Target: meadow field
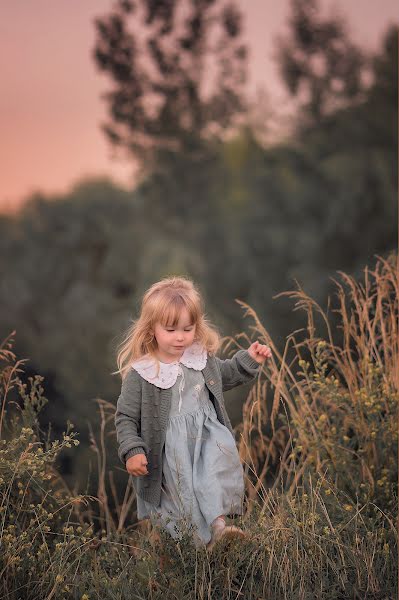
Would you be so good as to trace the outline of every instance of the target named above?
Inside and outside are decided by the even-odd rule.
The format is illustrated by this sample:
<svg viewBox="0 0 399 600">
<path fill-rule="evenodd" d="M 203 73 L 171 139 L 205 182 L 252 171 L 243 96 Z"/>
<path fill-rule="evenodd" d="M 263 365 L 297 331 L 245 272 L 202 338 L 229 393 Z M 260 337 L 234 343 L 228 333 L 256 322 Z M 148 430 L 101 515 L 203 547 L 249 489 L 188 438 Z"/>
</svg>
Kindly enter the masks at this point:
<svg viewBox="0 0 399 600">
<path fill-rule="evenodd" d="M 110 465 L 105 446 L 114 439 L 114 404 L 97 399 L 99 427 L 91 427 L 91 447 L 98 472 L 98 490 L 96 495 L 70 489 L 60 473 L 57 460 L 66 449 L 80 444 L 72 421 L 68 421 L 60 440 L 40 425 L 40 413 L 47 401 L 43 393 L 43 376 L 37 375 L 23 382 L 24 360 L 14 355 L 12 334 L 0 344 L 1 393 L 0 440 L 0 598 L 10 600 L 137 600 L 141 599 L 346 600 L 393 600 L 398 594 L 397 523 L 398 400 L 399 396 L 398 318 L 399 280 L 396 254 L 384 258 L 377 256 L 373 268 L 366 267 L 359 281 L 339 271 L 336 276 L 333 315 L 300 289 L 282 293 L 295 302 L 293 310 L 303 310 L 307 326 L 288 335 L 283 351 L 278 349 L 252 307 L 242 304 L 254 325 L 228 342 L 225 352 L 242 340 L 258 339 L 272 348 L 273 358 L 265 363 L 243 406 L 242 420 L 236 428 L 236 438 L 246 477 L 246 514 L 233 520 L 248 533 L 246 540 L 219 542 L 211 553 L 194 547 L 189 524 L 182 522 L 179 541 L 172 540 L 166 530 L 152 531 L 150 525 L 137 524 L 133 482 L 126 472 L 126 488 L 120 496 L 114 482 L 116 465 Z"/>
</svg>

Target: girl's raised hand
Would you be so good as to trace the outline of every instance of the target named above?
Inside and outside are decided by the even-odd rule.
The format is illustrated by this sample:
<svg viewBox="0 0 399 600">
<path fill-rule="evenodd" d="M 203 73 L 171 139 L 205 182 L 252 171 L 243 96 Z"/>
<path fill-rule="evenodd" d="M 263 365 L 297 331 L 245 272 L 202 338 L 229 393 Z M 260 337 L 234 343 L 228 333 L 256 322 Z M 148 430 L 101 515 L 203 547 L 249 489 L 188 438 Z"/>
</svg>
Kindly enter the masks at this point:
<svg viewBox="0 0 399 600">
<path fill-rule="evenodd" d="M 260 344 L 257 340 L 250 345 L 248 352 L 253 359 L 260 364 L 264 363 L 266 359 L 271 358 L 272 354 L 269 346 L 262 344 Z"/>
<path fill-rule="evenodd" d="M 145 454 L 141 453 L 142 454 L 137 454 L 130 457 L 126 462 L 126 469 L 129 474 L 136 476 L 147 475 L 148 471 L 147 466 L 148 462 Z"/>
</svg>

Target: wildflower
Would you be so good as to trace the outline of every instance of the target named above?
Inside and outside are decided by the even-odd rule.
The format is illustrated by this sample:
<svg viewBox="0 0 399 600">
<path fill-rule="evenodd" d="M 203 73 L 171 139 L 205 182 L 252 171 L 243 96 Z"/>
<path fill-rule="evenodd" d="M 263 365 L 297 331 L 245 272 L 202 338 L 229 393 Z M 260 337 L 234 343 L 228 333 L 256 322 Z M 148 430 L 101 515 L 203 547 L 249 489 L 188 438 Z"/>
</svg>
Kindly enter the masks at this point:
<svg viewBox="0 0 399 600">
<path fill-rule="evenodd" d="M 77 496 L 71 499 L 71 503 L 74 504 L 78 504 L 84 501 L 83 497 L 80 495 Z"/>
<path fill-rule="evenodd" d="M 64 526 L 63 528 L 63 532 L 67 534 L 73 532 L 73 527 L 71 526 Z"/>
</svg>

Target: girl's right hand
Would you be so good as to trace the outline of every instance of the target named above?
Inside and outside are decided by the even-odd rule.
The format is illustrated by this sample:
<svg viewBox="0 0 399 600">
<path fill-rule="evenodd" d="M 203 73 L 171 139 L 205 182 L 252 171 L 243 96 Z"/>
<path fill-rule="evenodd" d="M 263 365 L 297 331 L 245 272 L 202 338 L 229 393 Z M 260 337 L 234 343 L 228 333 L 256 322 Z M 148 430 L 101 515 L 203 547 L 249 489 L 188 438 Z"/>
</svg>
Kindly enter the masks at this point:
<svg viewBox="0 0 399 600">
<path fill-rule="evenodd" d="M 148 462 L 145 454 L 141 453 L 142 454 L 137 454 L 130 457 L 126 462 L 126 469 L 129 474 L 136 476 L 147 475 L 148 471 L 147 466 Z"/>
</svg>

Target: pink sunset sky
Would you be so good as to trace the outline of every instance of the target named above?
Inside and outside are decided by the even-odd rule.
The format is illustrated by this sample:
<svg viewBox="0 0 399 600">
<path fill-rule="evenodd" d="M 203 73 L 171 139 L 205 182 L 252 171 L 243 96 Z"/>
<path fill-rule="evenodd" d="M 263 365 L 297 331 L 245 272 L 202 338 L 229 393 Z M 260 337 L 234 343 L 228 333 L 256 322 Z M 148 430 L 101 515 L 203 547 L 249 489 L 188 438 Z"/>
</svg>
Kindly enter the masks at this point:
<svg viewBox="0 0 399 600">
<path fill-rule="evenodd" d="M 110 80 L 96 69 L 91 54 L 95 38 L 94 18 L 108 13 L 113 4 L 112 0 L 35 0 L 29 3 L 16 0 L 2 0 L 0 7 L 0 26 L 2 45 L 0 60 L 3 91 L 0 98 L 0 123 L 1 135 L 0 158 L 0 211 L 15 210 L 34 190 L 49 193 L 64 193 L 78 180 L 86 176 L 107 175 L 123 187 L 132 187 L 132 165 L 112 158 L 112 151 L 100 128 L 100 124 L 107 120 L 106 107 L 100 96 L 112 86 Z M 250 74 L 249 89 L 254 92 L 261 85 L 276 105 L 287 105 L 287 97 L 279 80 L 273 54 L 275 35 L 284 33 L 289 10 L 289 0 L 238 0 L 246 21 L 245 37 L 250 49 Z M 352 39 L 370 50 L 376 50 L 389 23 L 399 23 L 398 0 L 319 0 L 324 15 L 336 10 L 345 17 Z"/>
</svg>

